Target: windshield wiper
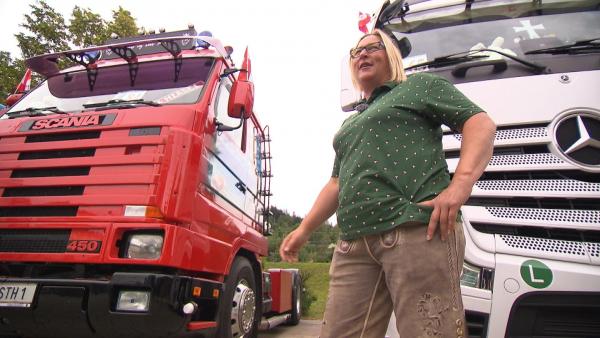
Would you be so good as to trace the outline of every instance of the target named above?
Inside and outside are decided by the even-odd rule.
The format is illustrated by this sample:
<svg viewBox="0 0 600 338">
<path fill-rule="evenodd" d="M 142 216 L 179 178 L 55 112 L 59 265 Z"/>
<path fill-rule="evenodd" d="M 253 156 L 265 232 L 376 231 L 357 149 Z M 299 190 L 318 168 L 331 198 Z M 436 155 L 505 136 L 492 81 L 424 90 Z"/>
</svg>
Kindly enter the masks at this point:
<svg viewBox="0 0 600 338">
<path fill-rule="evenodd" d="M 487 55 L 476 55 L 481 52 L 493 52 L 501 55 L 515 61 L 528 67 L 535 71 L 537 73 L 542 73 L 547 67 L 543 65 L 525 60 L 521 58 L 493 49 L 483 48 L 482 49 L 472 50 L 451 54 L 444 56 L 438 57 L 430 61 L 425 62 L 406 68 L 408 70 L 415 68 L 427 66 L 435 68 L 444 67 L 480 59 L 489 57 Z"/>
<path fill-rule="evenodd" d="M 83 107 L 88 108 L 104 108 L 108 109 L 115 108 L 130 108 L 136 105 L 147 105 L 155 107 L 161 106 L 161 104 L 153 101 L 144 100 L 142 99 L 129 100 L 113 99 L 115 100 L 110 100 L 106 102 L 83 104 Z"/>
<path fill-rule="evenodd" d="M 8 112 L 7 115 L 10 118 L 28 117 L 39 116 L 44 116 L 49 114 L 43 113 L 49 111 L 58 114 L 65 114 L 67 113 L 60 110 L 54 106 L 49 107 L 32 107 L 22 110 Z"/>
<path fill-rule="evenodd" d="M 539 49 L 528 51 L 523 54 L 529 55 L 532 54 L 579 54 L 596 53 L 600 52 L 600 37 L 597 38 L 577 41 L 572 44 L 555 47 Z"/>
<path fill-rule="evenodd" d="M 471 51 L 466 52 L 462 52 L 439 57 L 432 60 L 421 63 L 405 68 L 405 70 L 409 70 L 421 67 L 429 66 L 427 67 L 437 68 L 449 66 L 469 61 L 477 60 L 483 58 L 489 57 L 485 55 L 470 55 L 475 53 Z"/>
</svg>

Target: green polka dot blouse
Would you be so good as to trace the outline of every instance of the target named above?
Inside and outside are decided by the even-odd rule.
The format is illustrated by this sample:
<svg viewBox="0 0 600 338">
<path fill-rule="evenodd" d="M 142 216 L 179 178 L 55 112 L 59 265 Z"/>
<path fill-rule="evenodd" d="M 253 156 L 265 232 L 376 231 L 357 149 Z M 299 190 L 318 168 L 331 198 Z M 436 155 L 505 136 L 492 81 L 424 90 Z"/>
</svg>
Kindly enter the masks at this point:
<svg viewBox="0 0 600 338">
<path fill-rule="evenodd" d="M 339 177 L 339 207 L 337 211 L 337 220 L 341 230 L 340 239 L 352 240 L 366 235 L 383 232 L 410 221 L 428 223 L 432 208 L 416 206 L 416 203 L 433 198 L 449 185 L 450 179 L 442 147 L 442 123 L 455 130 L 459 130 L 467 119 L 483 110 L 468 99 L 449 82 L 441 77 L 427 73 L 418 73 L 409 76 L 406 82 L 399 83 L 389 82 L 376 89 L 367 102 L 369 106 L 366 110 L 354 114 L 346 119 L 335 136 L 333 143 L 336 154 L 332 176 Z"/>
</svg>

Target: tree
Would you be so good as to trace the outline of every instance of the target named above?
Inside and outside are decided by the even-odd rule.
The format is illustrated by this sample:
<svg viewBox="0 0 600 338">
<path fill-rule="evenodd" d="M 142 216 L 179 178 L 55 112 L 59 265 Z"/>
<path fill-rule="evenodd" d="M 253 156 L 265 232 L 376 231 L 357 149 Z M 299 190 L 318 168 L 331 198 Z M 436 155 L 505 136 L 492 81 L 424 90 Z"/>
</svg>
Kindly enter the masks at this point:
<svg viewBox="0 0 600 338">
<path fill-rule="evenodd" d="M 92 12 L 89 8 L 85 9 L 75 6 L 72 12 L 69 28 L 68 27 L 72 43 L 80 48 L 103 44 L 109 36 L 106 21 L 98 14 Z"/>
<path fill-rule="evenodd" d="M 317 228 L 312 234 L 310 239 L 301 250 L 299 254 L 299 260 L 306 262 L 330 262 L 335 244 L 339 235 L 339 228 L 328 223 L 324 223 Z M 279 252 L 279 247 L 284 237 L 295 228 L 296 228 L 303 219 L 295 215 L 291 215 L 286 212 L 275 207 L 271 207 L 271 212 L 273 216 L 269 219 L 272 225 L 273 233 L 269 240 L 269 249 L 268 260 L 272 262 L 276 262 L 280 261 Z"/>
<path fill-rule="evenodd" d="M 25 23 L 20 25 L 28 30 L 31 34 L 21 33 L 15 34 L 24 59 L 37 55 L 59 51 L 68 49 L 68 34 L 66 25 L 63 16 L 57 12 L 44 1 L 40 0 L 35 4 L 30 5 L 31 9 L 31 14 L 25 14 Z"/>
<path fill-rule="evenodd" d="M 109 36 L 114 33 L 120 38 L 134 36 L 140 34 L 135 19 L 128 10 L 126 10 L 119 6 L 118 10 L 113 10 L 113 20 L 108 23 L 107 31 Z"/>
<path fill-rule="evenodd" d="M 13 60 L 11 57 L 9 52 L 0 51 L 0 103 L 5 103 L 5 99 L 14 92 L 17 85 L 23 76 L 25 72 L 25 67 L 22 60 Z"/>
<path fill-rule="evenodd" d="M 115 33 L 121 37 L 133 36 L 138 34 L 138 28 L 135 19 L 128 10 L 121 7 L 113 11 L 112 20 L 107 22 L 99 15 L 93 12 L 88 8 L 82 8 L 75 6 L 71 14 L 70 25 L 66 24 L 63 16 L 52 8 L 44 0 L 40 0 L 30 6 L 31 10 L 29 14 L 24 15 L 24 22 L 20 26 L 26 28 L 26 32 L 15 34 L 23 59 L 39 55 L 71 49 L 69 45 L 82 48 L 105 43 L 111 33 Z M 0 51 L 0 102 L 4 102 L 7 95 L 12 93 L 25 72 L 24 62 L 20 59 L 12 59 L 9 53 Z M 34 73 L 32 80 L 32 86 L 41 79 Z M 63 66 L 67 63 L 62 61 L 59 66 Z"/>
</svg>

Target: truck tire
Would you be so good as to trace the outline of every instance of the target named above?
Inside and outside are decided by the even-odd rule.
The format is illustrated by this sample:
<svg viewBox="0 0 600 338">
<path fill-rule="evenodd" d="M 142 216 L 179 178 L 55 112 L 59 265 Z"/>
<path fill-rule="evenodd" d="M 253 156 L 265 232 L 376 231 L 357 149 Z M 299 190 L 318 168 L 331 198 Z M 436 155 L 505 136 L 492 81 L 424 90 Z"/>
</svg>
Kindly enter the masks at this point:
<svg viewBox="0 0 600 338">
<path fill-rule="evenodd" d="M 223 338 L 253 338 L 257 337 L 258 327 L 261 315 L 257 305 L 260 304 L 260 296 L 257 291 L 255 275 L 254 270 L 249 260 L 243 257 L 236 257 L 233 263 L 229 274 L 225 280 L 225 285 L 224 294 L 219 307 L 217 323 L 217 332 L 216 337 Z"/>
<path fill-rule="evenodd" d="M 291 316 L 289 320 L 285 324 L 290 326 L 294 326 L 299 324 L 301 318 L 302 312 L 302 280 L 299 273 L 294 274 L 294 279 L 292 293 L 292 305 Z"/>
</svg>

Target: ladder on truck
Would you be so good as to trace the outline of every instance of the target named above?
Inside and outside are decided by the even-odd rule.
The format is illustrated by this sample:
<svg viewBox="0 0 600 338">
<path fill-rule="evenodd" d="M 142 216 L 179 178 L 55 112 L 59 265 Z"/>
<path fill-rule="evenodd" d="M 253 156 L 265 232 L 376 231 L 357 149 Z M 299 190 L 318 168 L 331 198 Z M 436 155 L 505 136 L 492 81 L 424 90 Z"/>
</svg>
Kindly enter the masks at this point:
<svg viewBox="0 0 600 338">
<path fill-rule="evenodd" d="M 270 217 L 272 213 L 270 209 L 270 197 L 272 196 L 271 187 L 271 178 L 273 177 L 271 169 L 271 159 L 272 159 L 270 147 L 271 142 L 269 126 L 265 126 L 261 133 L 258 133 L 257 139 L 258 147 L 259 147 L 257 169 L 259 176 L 259 182 L 258 193 L 260 200 L 261 208 L 260 213 L 262 224 L 262 233 L 265 235 L 271 235 L 272 231 L 270 222 Z"/>
</svg>

